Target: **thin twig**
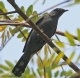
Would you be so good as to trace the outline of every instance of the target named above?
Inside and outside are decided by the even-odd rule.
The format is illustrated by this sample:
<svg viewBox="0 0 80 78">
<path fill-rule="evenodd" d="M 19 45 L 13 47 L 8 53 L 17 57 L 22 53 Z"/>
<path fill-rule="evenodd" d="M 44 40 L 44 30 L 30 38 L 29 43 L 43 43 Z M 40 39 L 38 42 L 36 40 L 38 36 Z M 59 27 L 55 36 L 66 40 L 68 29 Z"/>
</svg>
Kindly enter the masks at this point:
<svg viewBox="0 0 80 78">
<path fill-rule="evenodd" d="M 59 42 L 61 42 L 57 35 L 55 33 L 55 36 Z"/>
<path fill-rule="evenodd" d="M 0 15 L 4 15 L 9 14 L 16 13 L 16 11 L 13 11 L 5 13 L 0 13 Z"/>
<path fill-rule="evenodd" d="M 65 33 L 61 31 L 57 30 L 56 33 L 57 34 L 62 35 L 60 36 L 65 36 Z M 74 35 L 71 34 L 74 39 L 78 40 L 78 37 Z"/>
<path fill-rule="evenodd" d="M 0 18 L 0 22 L 5 22 L 10 23 L 14 23 L 14 21 L 6 19 L 2 20 Z M 17 21 L 17 23 L 18 23 L 18 22 Z"/>
<path fill-rule="evenodd" d="M 31 28 L 31 27 L 28 23 L 18 22 L 14 22 L 15 23 L 10 23 L 0 24 L 0 26 L 5 25 L 14 25 L 18 26 L 21 25 L 22 26 Z M 65 33 L 59 30 L 56 30 L 56 34 L 63 36 L 65 36 Z M 78 40 L 78 37 L 72 34 L 71 34 L 74 39 L 77 40 Z M 13 22 L 14 21 L 7 21 L 9 22 Z M 6 20 L 1 20 L 4 21 L 6 22 Z"/>
<path fill-rule="evenodd" d="M 80 75 L 78 75 L 70 77 L 71 78 L 80 78 Z"/>
<path fill-rule="evenodd" d="M 5 25 L 14 25 L 12 26 L 16 25 L 14 26 L 20 26 L 21 25 L 22 26 L 31 28 L 31 26 L 27 23 L 20 22 L 16 22 L 8 20 L 0 20 L 0 22 L 7 22 L 9 23 L 0 24 L 0 26 Z M 63 36 L 65 36 L 65 33 L 59 30 L 56 30 L 56 34 Z M 74 35 L 71 34 L 74 39 L 77 40 L 78 40 L 78 37 Z"/>
<path fill-rule="evenodd" d="M 64 70 L 62 64 L 61 67 L 64 73 L 65 77 L 66 78 L 66 74 Z"/>
<path fill-rule="evenodd" d="M 71 46 L 70 44 L 62 41 L 57 40 L 60 42 Z M 75 46 L 80 46 L 80 44 L 75 44 Z M 52 39 L 52 40 L 57 41 L 56 39 Z"/>
<path fill-rule="evenodd" d="M 23 23 L 19 22 L 21 23 L 4 23 L 0 24 L 0 26 L 4 25 L 2 26 L 6 25 L 10 25 L 18 27 L 21 26 L 31 28 L 29 24 L 25 23 L 21 22 Z"/>
<path fill-rule="evenodd" d="M 38 14 L 39 15 L 40 15 L 45 12 L 56 7 L 68 2 L 72 1 L 70 0 L 64 0 L 64 1 L 53 6 L 45 10 Z"/>
<path fill-rule="evenodd" d="M 33 5 L 37 4 L 35 3 L 39 1 L 37 0 L 35 0 L 33 3 Z"/>
</svg>

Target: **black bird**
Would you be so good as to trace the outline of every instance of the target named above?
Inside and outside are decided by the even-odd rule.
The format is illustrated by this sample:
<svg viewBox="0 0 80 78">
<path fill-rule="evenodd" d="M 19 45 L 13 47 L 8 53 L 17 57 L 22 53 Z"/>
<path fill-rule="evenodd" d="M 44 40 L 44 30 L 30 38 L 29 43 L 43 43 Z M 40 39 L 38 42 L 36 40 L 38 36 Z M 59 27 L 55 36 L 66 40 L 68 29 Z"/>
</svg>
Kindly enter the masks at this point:
<svg viewBox="0 0 80 78">
<path fill-rule="evenodd" d="M 36 53 L 44 46 L 46 42 L 42 39 L 36 31 L 32 29 L 26 41 L 23 51 L 24 53 L 19 60 L 15 66 L 12 71 L 13 74 L 14 72 L 15 76 L 16 76 L 20 77 L 25 70 L 26 67 L 32 55 Z M 44 16 L 36 22 L 36 25 L 39 26 L 40 30 L 41 28 L 43 32 L 50 38 L 54 35 L 57 28 L 57 25 L 59 17 L 65 12 L 69 10 L 61 9 L 63 8 L 58 8 L 52 11 L 48 14 Z"/>
</svg>

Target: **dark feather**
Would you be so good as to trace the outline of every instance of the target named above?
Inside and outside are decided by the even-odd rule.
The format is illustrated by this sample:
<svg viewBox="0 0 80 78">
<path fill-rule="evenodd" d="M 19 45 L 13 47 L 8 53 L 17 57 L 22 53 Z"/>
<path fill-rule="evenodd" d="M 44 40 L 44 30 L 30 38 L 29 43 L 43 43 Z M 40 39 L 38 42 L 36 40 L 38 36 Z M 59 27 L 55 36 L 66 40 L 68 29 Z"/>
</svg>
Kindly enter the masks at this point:
<svg viewBox="0 0 80 78">
<path fill-rule="evenodd" d="M 33 30 L 32 28 L 31 32 L 30 32 L 25 44 L 23 51 L 24 53 L 25 51 L 25 47 L 26 49 L 27 42 Z M 36 25 L 40 25 L 38 24 L 41 23 L 44 18 L 44 16 L 40 18 L 36 23 Z"/>
</svg>

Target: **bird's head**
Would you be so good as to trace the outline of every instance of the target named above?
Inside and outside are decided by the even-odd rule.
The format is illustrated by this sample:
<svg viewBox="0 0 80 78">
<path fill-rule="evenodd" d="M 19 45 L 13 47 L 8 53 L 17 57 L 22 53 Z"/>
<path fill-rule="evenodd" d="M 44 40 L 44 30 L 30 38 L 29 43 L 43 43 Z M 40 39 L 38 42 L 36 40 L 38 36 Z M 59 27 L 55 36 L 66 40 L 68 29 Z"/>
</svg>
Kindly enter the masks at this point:
<svg viewBox="0 0 80 78">
<path fill-rule="evenodd" d="M 57 8 L 55 9 L 48 14 L 53 17 L 55 16 L 60 17 L 64 12 L 69 11 L 61 8 Z"/>
</svg>

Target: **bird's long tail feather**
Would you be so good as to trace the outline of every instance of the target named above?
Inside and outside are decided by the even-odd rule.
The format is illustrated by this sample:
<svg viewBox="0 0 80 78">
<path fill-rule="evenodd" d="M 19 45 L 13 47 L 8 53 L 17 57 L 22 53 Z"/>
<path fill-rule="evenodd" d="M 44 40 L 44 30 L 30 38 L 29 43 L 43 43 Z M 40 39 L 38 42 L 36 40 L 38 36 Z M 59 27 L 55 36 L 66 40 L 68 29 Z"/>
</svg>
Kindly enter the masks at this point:
<svg viewBox="0 0 80 78">
<path fill-rule="evenodd" d="M 29 54 L 26 55 L 26 59 L 25 57 L 25 53 L 24 53 L 15 66 L 12 71 L 13 74 L 14 72 L 14 75 L 20 77 L 25 70 L 26 67 L 30 59 L 31 55 Z"/>
</svg>

